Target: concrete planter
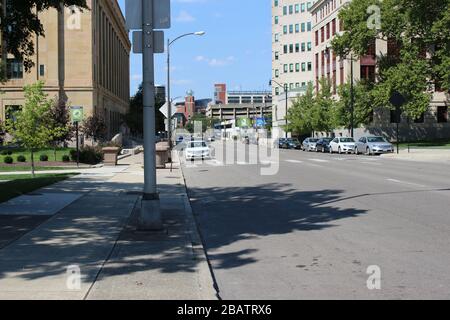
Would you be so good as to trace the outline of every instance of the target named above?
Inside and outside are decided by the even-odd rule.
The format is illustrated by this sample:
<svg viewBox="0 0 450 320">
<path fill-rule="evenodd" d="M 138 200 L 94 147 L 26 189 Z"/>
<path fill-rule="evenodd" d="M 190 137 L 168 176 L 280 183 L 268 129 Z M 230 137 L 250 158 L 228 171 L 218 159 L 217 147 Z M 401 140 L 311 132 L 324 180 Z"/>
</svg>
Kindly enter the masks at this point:
<svg viewBox="0 0 450 320">
<path fill-rule="evenodd" d="M 166 163 L 168 163 L 170 152 L 170 148 L 168 142 L 161 142 L 156 144 L 156 167 L 159 169 L 164 169 L 166 165 Z"/>
<path fill-rule="evenodd" d="M 120 151 L 120 148 L 116 147 L 104 147 L 106 148 L 102 148 L 102 150 L 104 154 L 104 165 L 111 166 L 116 166 L 118 161 L 118 155 Z"/>
</svg>

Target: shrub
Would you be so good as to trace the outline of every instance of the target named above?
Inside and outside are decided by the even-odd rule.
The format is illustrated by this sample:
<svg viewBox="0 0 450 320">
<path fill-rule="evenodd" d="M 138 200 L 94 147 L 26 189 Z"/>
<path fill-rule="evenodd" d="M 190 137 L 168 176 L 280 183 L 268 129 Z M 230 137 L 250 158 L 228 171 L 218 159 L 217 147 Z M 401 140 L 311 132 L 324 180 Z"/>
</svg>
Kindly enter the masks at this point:
<svg viewBox="0 0 450 320">
<path fill-rule="evenodd" d="M 44 154 L 41 154 L 39 158 L 41 162 L 47 162 L 48 160 L 48 155 Z"/>
<path fill-rule="evenodd" d="M 2 150 L 1 153 L 1 155 L 5 156 L 8 155 L 8 150 Z"/>
<path fill-rule="evenodd" d="M 8 164 L 12 164 L 13 162 L 13 158 L 10 156 L 6 156 L 4 159 L 4 163 Z"/>
<path fill-rule="evenodd" d="M 94 147 L 86 146 L 80 149 L 80 162 L 83 163 L 93 165 L 100 163 L 103 159 L 103 153 L 100 147 Z M 76 151 L 75 153 L 75 160 L 76 158 Z"/>
<path fill-rule="evenodd" d="M 71 150 L 70 151 L 70 157 L 72 161 L 76 161 L 77 159 L 77 151 L 73 149 Z"/>
<path fill-rule="evenodd" d="M 7 153 L 7 155 L 11 155 L 14 153 L 10 150 L 8 150 Z"/>
<path fill-rule="evenodd" d="M 70 162 L 70 156 L 68 155 L 63 155 L 62 160 L 64 162 Z"/>
<path fill-rule="evenodd" d="M 24 155 L 20 155 L 17 157 L 17 161 L 19 162 L 23 162 L 22 163 L 26 162 L 26 157 Z"/>
</svg>

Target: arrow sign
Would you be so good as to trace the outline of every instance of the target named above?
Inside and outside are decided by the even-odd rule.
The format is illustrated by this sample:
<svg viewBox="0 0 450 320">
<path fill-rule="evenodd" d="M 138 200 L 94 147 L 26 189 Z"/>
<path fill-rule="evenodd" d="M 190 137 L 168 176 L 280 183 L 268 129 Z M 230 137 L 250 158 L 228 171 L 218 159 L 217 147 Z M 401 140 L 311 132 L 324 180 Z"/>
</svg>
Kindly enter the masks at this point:
<svg viewBox="0 0 450 320">
<path fill-rule="evenodd" d="M 167 102 L 159 109 L 162 114 L 163 114 L 165 118 L 168 118 L 168 102 Z M 175 109 L 173 105 L 172 106 L 172 111 L 171 109 L 172 117 L 176 114 L 176 107 Z"/>
</svg>

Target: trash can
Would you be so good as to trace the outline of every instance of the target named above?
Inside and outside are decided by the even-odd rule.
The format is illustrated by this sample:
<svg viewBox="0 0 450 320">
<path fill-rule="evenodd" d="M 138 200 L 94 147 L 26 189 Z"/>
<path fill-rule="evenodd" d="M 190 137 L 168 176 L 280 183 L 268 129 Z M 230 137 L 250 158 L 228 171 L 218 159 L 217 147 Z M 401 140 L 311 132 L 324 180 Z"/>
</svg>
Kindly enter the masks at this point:
<svg viewBox="0 0 450 320">
<path fill-rule="evenodd" d="M 169 145 L 167 142 L 161 142 L 156 144 L 156 167 L 159 169 L 165 169 L 166 165 L 167 162 L 168 164 L 170 150 Z"/>
</svg>

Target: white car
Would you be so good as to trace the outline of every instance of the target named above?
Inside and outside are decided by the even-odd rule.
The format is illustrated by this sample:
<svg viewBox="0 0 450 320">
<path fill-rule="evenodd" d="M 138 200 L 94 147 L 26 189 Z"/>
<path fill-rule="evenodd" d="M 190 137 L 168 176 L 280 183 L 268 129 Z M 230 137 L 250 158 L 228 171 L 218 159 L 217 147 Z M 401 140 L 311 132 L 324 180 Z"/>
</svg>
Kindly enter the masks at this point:
<svg viewBox="0 0 450 320">
<path fill-rule="evenodd" d="M 337 137 L 330 142 L 330 146 L 329 151 L 330 153 L 334 153 L 336 152 L 340 154 L 345 153 L 353 153 L 355 149 L 356 145 L 355 141 L 353 138 L 343 137 Z"/>
<path fill-rule="evenodd" d="M 205 141 L 188 141 L 190 142 L 186 142 L 185 155 L 186 160 L 189 161 L 193 161 L 196 159 L 207 159 L 211 157 L 211 153 L 209 147 Z"/>
</svg>

